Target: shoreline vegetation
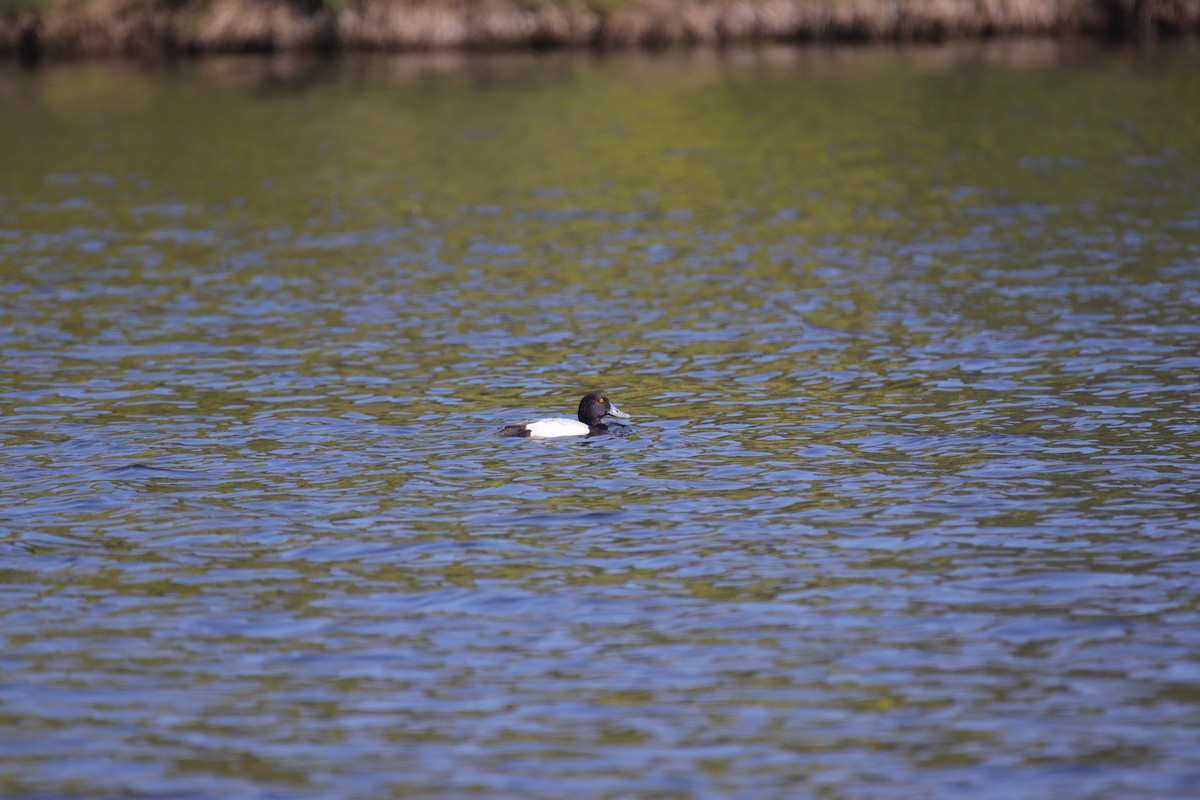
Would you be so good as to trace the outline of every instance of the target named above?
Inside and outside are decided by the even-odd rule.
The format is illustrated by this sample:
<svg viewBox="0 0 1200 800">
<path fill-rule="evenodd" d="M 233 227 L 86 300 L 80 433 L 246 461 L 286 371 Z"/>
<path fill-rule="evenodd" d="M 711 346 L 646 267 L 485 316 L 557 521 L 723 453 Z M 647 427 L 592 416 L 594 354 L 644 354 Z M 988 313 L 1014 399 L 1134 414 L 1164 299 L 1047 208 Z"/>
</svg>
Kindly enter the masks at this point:
<svg viewBox="0 0 1200 800">
<path fill-rule="evenodd" d="M 1059 36 L 1080 35 L 1138 39 L 1200 33 L 1200 0 L 0 0 L 0 55 L 30 59 L 42 57 L 125 56 L 145 57 L 248 52 L 331 52 L 655 47 L 780 42 L 911 42 L 1015 36 Z"/>
</svg>

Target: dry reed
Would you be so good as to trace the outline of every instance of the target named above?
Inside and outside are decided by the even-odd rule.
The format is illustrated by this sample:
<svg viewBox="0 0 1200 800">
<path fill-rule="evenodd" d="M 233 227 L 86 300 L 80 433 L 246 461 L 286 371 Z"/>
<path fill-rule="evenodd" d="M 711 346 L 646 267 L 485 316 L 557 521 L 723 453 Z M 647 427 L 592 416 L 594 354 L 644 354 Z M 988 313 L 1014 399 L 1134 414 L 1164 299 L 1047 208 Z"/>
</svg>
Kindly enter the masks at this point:
<svg viewBox="0 0 1200 800">
<path fill-rule="evenodd" d="M 179 0 L 177 5 L 162 5 L 173 0 L 0 0 L 0 52 L 59 55 L 142 54 L 179 52 L 476 49 L 538 47 L 619 47 L 799 40 L 918 41 L 1005 35 L 1088 33 L 1200 32 L 1200 0 Z"/>
</svg>

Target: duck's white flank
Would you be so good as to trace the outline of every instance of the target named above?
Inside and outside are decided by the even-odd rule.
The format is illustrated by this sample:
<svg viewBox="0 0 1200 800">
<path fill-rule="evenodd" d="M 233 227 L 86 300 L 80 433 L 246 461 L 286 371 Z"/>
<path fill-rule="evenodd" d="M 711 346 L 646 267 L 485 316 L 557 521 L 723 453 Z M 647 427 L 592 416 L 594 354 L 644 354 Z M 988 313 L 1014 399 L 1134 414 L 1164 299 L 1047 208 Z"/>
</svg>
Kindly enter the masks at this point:
<svg viewBox="0 0 1200 800">
<path fill-rule="evenodd" d="M 572 436 L 587 435 L 590 431 L 589 426 L 578 420 L 566 418 L 543 418 L 525 424 L 531 438 L 551 438 L 565 436 Z"/>
</svg>

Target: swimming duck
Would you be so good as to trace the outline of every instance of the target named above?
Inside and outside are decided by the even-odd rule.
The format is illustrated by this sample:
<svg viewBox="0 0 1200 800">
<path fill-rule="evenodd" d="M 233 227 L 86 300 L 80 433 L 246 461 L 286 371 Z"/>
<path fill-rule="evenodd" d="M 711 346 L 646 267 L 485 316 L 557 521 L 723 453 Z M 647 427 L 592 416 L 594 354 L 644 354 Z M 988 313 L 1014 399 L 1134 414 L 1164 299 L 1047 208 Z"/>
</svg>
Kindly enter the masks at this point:
<svg viewBox="0 0 1200 800">
<path fill-rule="evenodd" d="M 500 430 L 499 436 L 518 437 L 547 438 L 570 436 L 587 436 L 605 433 L 609 427 L 600 421 L 605 415 L 629 420 L 630 415 L 620 410 L 601 392 L 591 392 L 583 396 L 578 407 L 577 420 L 564 417 L 539 419 L 521 424 L 506 426 Z"/>
</svg>

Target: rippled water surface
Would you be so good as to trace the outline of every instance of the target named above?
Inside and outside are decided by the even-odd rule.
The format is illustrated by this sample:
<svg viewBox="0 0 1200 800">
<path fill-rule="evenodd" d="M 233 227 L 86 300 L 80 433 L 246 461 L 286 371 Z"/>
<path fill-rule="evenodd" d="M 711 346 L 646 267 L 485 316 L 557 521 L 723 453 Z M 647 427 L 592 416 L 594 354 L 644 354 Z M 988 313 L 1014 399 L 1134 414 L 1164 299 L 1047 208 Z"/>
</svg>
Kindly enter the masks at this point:
<svg viewBox="0 0 1200 800">
<path fill-rule="evenodd" d="M 1175 48 L 1137 54 L 1024 42 L 976 50 L 785 50 L 660 56 L 411 58 L 313 63 L 237 59 L 148 68 L 88 64 L 0 70 L 0 413 L 0 793 L 7 797 L 672 797 L 1196 797 L 1200 792 L 1200 54 Z M 614 436 L 548 441 L 496 438 L 499 426 L 571 409 L 590 388 L 604 388 L 634 419 Z"/>
</svg>

